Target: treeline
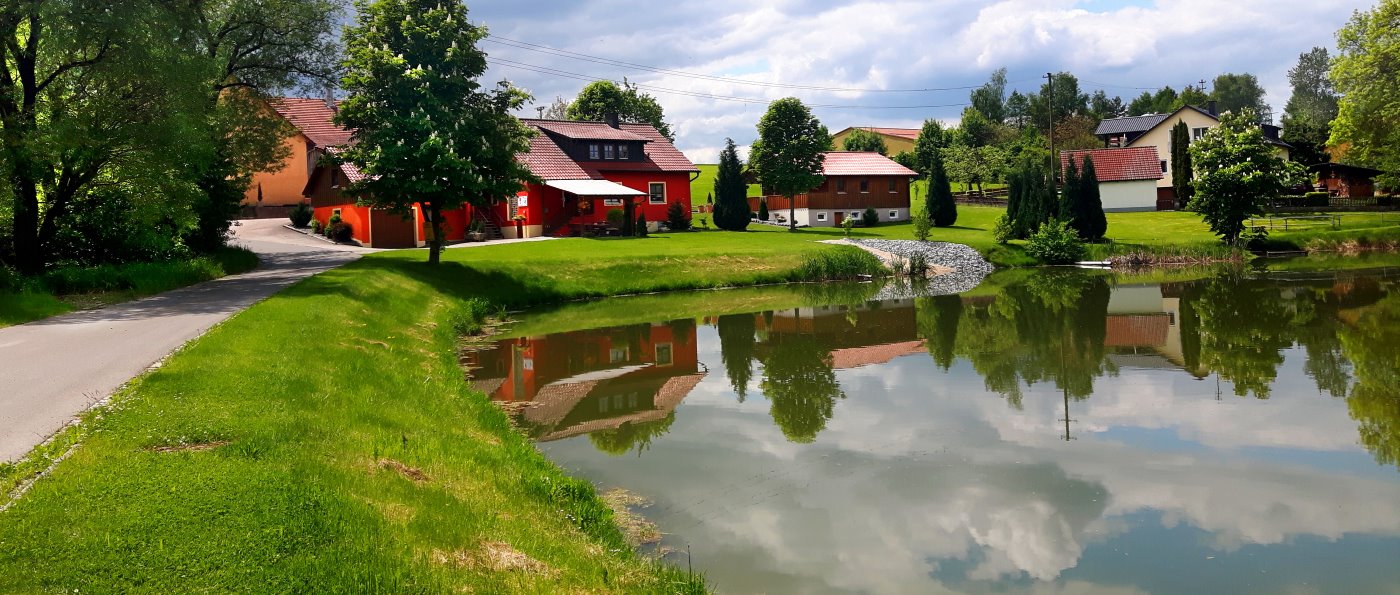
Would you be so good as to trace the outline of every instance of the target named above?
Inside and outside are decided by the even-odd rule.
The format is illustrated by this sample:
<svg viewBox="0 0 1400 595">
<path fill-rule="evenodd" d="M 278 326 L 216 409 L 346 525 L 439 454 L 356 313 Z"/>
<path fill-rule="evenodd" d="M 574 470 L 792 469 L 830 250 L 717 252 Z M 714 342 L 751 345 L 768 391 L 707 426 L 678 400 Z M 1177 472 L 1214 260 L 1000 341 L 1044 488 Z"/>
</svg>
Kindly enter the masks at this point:
<svg viewBox="0 0 1400 595">
<path fill-rule="evenodd" d="M 285 157 L 286 123 L 265 107 L 265 98 L 295 89 L 320 88 L 335 82 L 339 52 L 334 28 L 341 6 L 334 0 L 214 0 L 187 3 L 156 0 L 35 0 L 0 5 L 0 64 L 0 166 L 8 195 L 0 198 L 0 263 L 32 276 L 59 265 L 83 265 L 176 259 L 221 247 L 254 171 L 275 170 Z"/>
</svg>

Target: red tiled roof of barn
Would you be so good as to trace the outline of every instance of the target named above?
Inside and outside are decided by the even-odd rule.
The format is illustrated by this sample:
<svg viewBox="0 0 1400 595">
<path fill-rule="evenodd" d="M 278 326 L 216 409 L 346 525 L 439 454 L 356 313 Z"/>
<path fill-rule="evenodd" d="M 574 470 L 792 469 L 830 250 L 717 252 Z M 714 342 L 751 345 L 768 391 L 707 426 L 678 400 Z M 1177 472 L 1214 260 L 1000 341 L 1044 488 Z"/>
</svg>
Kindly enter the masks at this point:
<svg viewBox="0 0 1400 595">
<path fill-rule="evenodd" d="M 850 152 L 839 151 L 825 153 L 823 165 L 823 176 L 876 175 L 916 176 L 915 172 L 876 152 Z"/>
<path fill-rule="evenodd" d="M 1091 155 L 1098 181 L 1105 182 L 1156 180 L 1163 178 L 1160 158 L 1154 145 L 1146 147 L 1097 149 L 1093 150 L 1067 151 L 1061 152 L 1060 159 L 1062 170 L 1068 167 L 1068 159 L 1073 156 L 1076 166 L 1082 168 L 1084 155 Z"/>
<path fill-rule="evenodd" d="M 332 120 L 336 111 L 329 106 L 324 99 L 316 99 L 283 97 L 270 99 L 270 106 L 286 119 L 302 134 L 319 147 L 325 148 L 350 144 L 352 132 L 334 124 Z"/>
</svg>

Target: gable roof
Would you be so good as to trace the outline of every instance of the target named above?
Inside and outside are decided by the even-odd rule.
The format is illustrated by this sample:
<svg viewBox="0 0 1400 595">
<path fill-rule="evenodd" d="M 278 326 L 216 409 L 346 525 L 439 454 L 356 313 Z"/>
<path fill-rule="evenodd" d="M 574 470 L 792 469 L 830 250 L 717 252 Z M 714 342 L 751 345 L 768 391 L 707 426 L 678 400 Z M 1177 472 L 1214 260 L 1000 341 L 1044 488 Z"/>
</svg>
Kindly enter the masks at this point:
<svg viewBox="0 0 1400 595">
<path fill-rule="evenodd" d="M 346 145 L 351 141 L 352 132 L 333 123 L 336 111 L 323 99 L 280 97 L 270 99 L 269 105 L 315 145 L 321 148 Z"/>
<path fill-rule="evenodd" d="M 1063 151 L 1060 155 L 1060 164 L 1062 171 L 1068 167 L 1069 159 L 1073 157 L 1077 168 L 1082 168 L 1085 155 L 1091 155 L 1099 183 L 1162 179 L 1161 162 L 1155 146 L 1148 147 L 1118 148 L 1072 151 Z"/>
<path fill-rule="evenodd" d="M 604 179 L 606 171 L 698 172 L 697 168 L 664 136 L 649 124 L 621 124 L 617 130 L 601 122 L 567 122 L 556 120 L 522 119 L 523 123 L 539 131 L 547 131 L 532 137 L 530 151 L 516 155 L 536 176 L 546 180 Z M 640 161 L 575 161 L 559 145 L 556 136 L 576 140 L 614 140 L 644 142 L 644 159 Z"/>
<path fill-rule="evenodd" d="M 1142 134 L 1136 139 L 1129 143 L 1130 146 L 1134 145 L 1141 139 L 1147 136 L 1147 133 L 1159 126 L 1170 121 L 1183 111 L 1189 110 L 1194 111 L 1218 123 L 1220 117 L 1196 106 L 1186 105 L 1160 118 L 1162 119 L 1146 129 L 1142 130 Z M 1277 127 L 1267 124 L 1260 124 L 1260 128 L 1264 131 L 1265 140 L 1267 144 L 1288 149 L 1292 149 L 1291 145 L 1277 138 Z M 1100 129 L 1109 120 L 1100 123 Z M 1167 125 L 1175 125 L 1174 121 Z M 1275 129 L 1271 134 L 1270 128 Z M 1146 118 L 1146 115 L 1139 118 Z M 1139 132 L 1134 130 L 1129 132 Z M 1119 118 L 1123 120 L 1128 118 Z"/>
<path fill-rule="evenodd" d="M 856 126 L 854 127 L 849 127 L 837 133 L 838 135 L 858 129 L 869 131 L 877 134 L 901 138 L 913 141 L 918 139 L 921 129 L 872 127 Z"/>
<path fill-rule="evenodd" d="M 1145 115 L 1125 117 L 1101 120 L 1094 134 L 1100 136 L 1114 136 L 1127 133 L 1146 132 L 1168 118 L 1169 114 L 1149 114 Z"/>
<path fill-rule="evenodd" d="M 834 151 L 824 153 L 823 168 L 823 175 L 830 176 L 873 175 L 916 176 L 916 172 L 899 164 L 885 156 L 875 152 L 854 152 Z"/>
</svg>

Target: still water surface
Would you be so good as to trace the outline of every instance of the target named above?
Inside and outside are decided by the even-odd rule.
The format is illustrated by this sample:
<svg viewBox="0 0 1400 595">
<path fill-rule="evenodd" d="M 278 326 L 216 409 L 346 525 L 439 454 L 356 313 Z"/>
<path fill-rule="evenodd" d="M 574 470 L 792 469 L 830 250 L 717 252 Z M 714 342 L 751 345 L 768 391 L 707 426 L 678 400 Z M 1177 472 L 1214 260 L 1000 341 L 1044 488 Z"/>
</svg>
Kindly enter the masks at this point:
<svg viewBox="0 0 1400 595">
<path fill-rule="evenodd" d="M 881 300 L 875 285 L 825 287 L 792 294 L 722 292 L 678 297 L 671 303 L 616 301 L 583 317 L 566 309 L 527 318 L 530 336 L 507 339 L 476 355 L 476 384 L 498 400 L 525 403 L 518 418 L 552 460 L 603 488 L 624 487 L 654 503 L 641 511 L 667 535 L 662 545 L 683 566 L 688 545 L 695 567 L 721 592 L 1352 593 L 1400 593 L 1400 271 L 1259 275 L 1217 271 L 1192 281 L 1148 285 L 1097 273 L 1020 271 L 997 275 L 965 295 Z M 679 308 L 689 315 L 645 321 L 646 312 Z"/>
</svg>

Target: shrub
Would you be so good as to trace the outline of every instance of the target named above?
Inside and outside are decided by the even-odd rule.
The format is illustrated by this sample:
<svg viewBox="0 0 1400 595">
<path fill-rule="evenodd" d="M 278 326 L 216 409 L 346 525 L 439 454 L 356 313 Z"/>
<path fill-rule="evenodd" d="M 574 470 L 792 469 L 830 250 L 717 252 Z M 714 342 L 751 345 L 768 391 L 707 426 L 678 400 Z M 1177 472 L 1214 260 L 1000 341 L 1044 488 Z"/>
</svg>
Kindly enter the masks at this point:
<svg viewBox="0 0 1400 595">
<path fill-rule="evenodd" d="M 758 219 L 762 221 L 767 221 L 769 218 L 769 211 L 766 203 L 766 199 L 760 199 L 760 204 L 758 214 Z"/>
<path fill-rule="evenodd" d="M 691 217 L 689 212 L 680 202 L 674 202 L 668 207 L 667 214 L 667 222 L 668 226 L 671 231 L 688 231 L 691 227 Z"/>
<path fill-rule="evenodd" d="M 708 222 L 706 217 L 703 216 L 699 218 L 700 222 L 700 227 L 706 229 L 708 228 Z"/>
<path fill-rule="evenodd" d="M 23 279 L 17 271 L 1 263 L 0 264 L 0 292 L 7 292 L 18 291 L 23 285 Z"/>
<path fill-rule="evenodd" d="M 908 258 L 908 273 L 911 278 L 924 278 L 927 276 L 929 265 L 927 258 L 923 253 L 917 252 Z"/>
<path fill-rule="evenodd" d="M 843 218 L 842 227 L 846 236 L 849 237 L 852 229 L 854 225 L 854 219 L 848 217 L 844 219 Z"/>
<path fill-rule="evenodd" d="M 625 213 L 623 209 L 615 209 L 617 208 L 608 210 L 605 216 L 609 226 L 621 229 L 625 220 Z"/>
<path fill-rule="evenodd" d="M 926 203 L 913 214 L 913 235 L 916 240 L 923 241 L 928 241 L 933 223 L 933 222 Z"/>
<path fill-rule="evenodd" d="M 302 202 L 296 205 L 291 211 L 289 215 L 289 219 L 293 227 L 298 228 L 305 228 L 312 219 L 314 212 L 308 203 Z"/>
<path fill-rule="evenodd" d="M 1003 214 L 996 221 L 993 228 L 992 233 L 994 241 L 1000 244 L 1006 244 L 1014 236 L 1014 230 L 1011 220 L 1007 215 Z"/>
<path fill-rule="evenodd" d="M 327 226 L 326 237 L 338 243 L 349 243 L 353 237 L 353 232 L 351 224 L 341 221 L 336 221 Z"/>
<path fill-rule="evenodd" d="M 328 220 L 325 226 L 320 232 L 327 238 L 332 238 L 332 229 L 338 224 L 342 223 L 342 217 L 338 214 L 333 214 Z"/>
<path fill-rule="evenodd" d="M 1029 239 L 1027 245 L 1027 252 L 1034 257 L 1049 264 L 1070 264 L 1083 260 L 1086 253 L 1085 245 L 1076 232 L 1063 221 L 1053 220 L 1042 225 Z"/>
<path fill-rule="evenodd" d="M 648 237 L 647 221 L 644 212 L 643 214 L 639 214 L 636 220 L 635 231 L 636 237 Z"/>
<path fill-rule="evenodd" d="M 316 219 L 312 218 L 309 223 L 309 226 L 311 233 L 320 235 L 322 228 L 321 223 Z"/>
<path fill-rule="evenodd" d="M 865 227 L 875 227 L 879 222 L 878 212 L 872 207 L 867 207 L 862 214 L 862 222 Z"/>
<path fill-rule="evenodd" d="M 837 249 L 805 253 L 799 267 L 793 274 L 793 281 L 815 281 L 853 279 L 863 275 L 883 275 L 886 271 L 884 265 L 873 255 L 861 249 L 852 247 L 844 247 Z"/>
</svg>

